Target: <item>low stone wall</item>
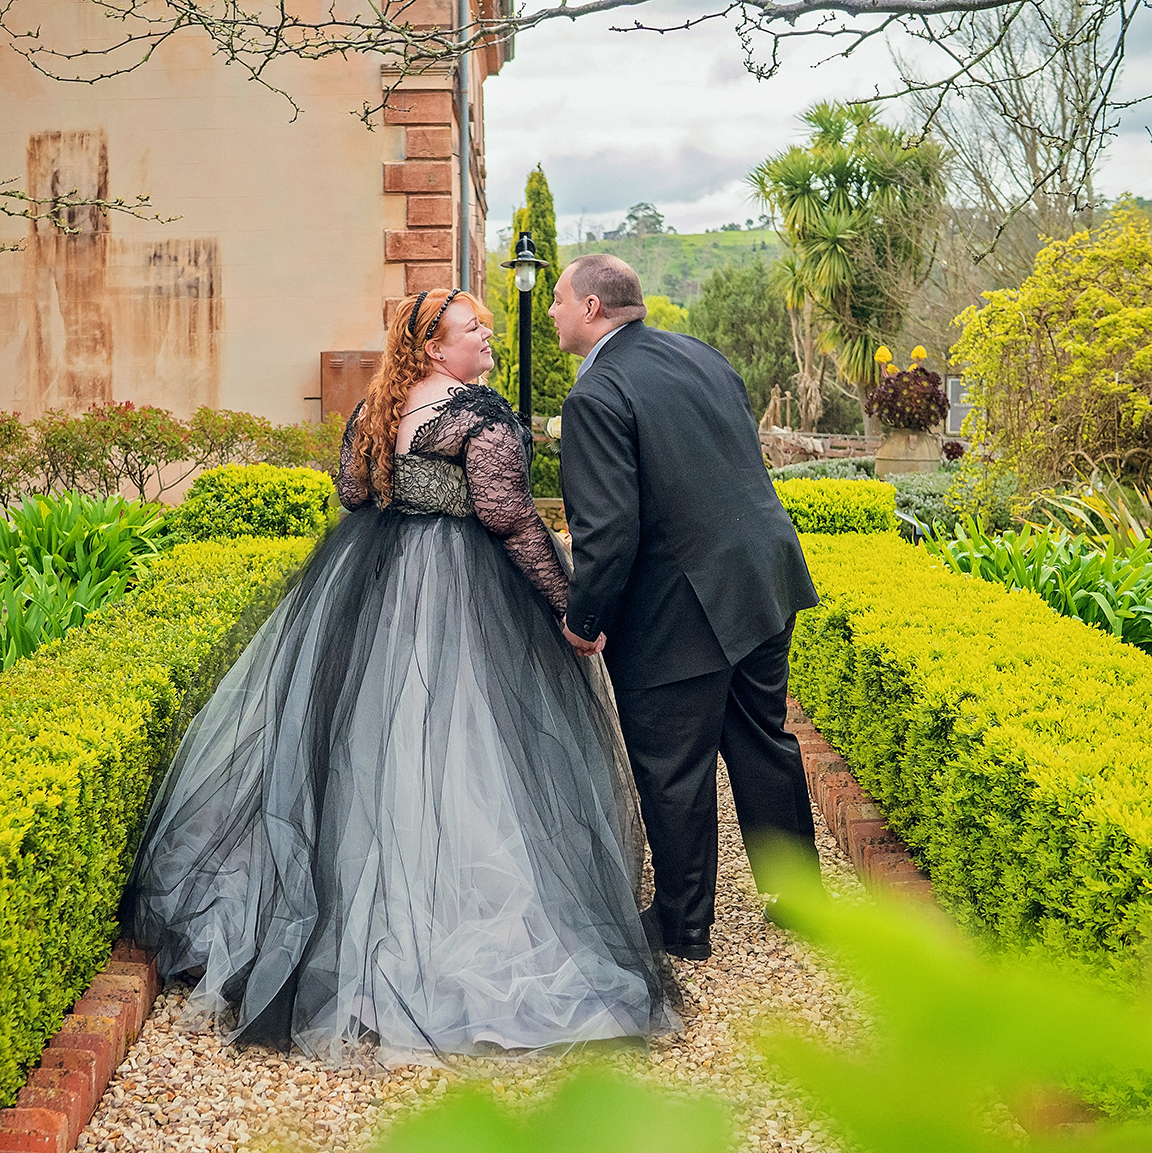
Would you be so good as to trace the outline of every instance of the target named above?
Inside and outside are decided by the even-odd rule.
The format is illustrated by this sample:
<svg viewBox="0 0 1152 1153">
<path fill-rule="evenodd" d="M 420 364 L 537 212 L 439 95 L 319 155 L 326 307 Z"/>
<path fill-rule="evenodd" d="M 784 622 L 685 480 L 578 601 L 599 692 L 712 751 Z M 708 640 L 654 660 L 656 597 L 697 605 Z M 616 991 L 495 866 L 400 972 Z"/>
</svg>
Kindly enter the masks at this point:
<svg viewBox="0 0 1152 1153">
<path fill-rule="evenodd" d="M 563 500 L 559 498 L 534 498 L 534 503 L 542 519 L 548 527 L 559 533 L 567 533 L 567 523 Z"/>
</svg>

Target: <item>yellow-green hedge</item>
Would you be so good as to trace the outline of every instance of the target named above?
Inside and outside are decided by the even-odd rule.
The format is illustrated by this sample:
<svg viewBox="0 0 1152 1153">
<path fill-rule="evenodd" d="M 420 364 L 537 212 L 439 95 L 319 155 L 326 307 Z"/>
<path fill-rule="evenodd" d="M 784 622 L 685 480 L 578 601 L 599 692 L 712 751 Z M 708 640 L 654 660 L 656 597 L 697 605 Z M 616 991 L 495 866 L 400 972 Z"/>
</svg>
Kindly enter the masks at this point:
<svg viewBox="0 0 1152 1153">
<path fill-rule="evenodd" d="M 895 504 L 895 491 L 891 485 L 874 480 L 824 479 L 797 479 L 774 481 L 775 490 L 798 532 L 829 534 L 887 532 L 896 529 Z"/>
<path fill-rule="evenodd" d="M 802 544 L 823 603 L 799 616 L 792 651 L 792 690 L 825 736 L 840 750 L 927 870 L 943 903 L 968 922 L 1013 945 L 1042 944 L 1058 954 L 1132 971 L 1152 922 L 1152 658 L 1097 630 L 1054 614 L 1034 593 L 1003 588 L 940 569 L 923 553 L 893 536 L 808 536 Z"/>
<path fill-rule="evenodd" d="M 140 585 L 124 600 L 90 616 L 84 626 L 22 660 L 0 676 L 0 1104 L 11 1103 L 28 1067 L 110 952 L 118 903 L 154 772 L 166 762 L 181 731 L 282 593 L 286 579 L 314 545 L 300 539 L 183 544 L 155 563 Z"/>
<path fill-rule="evenodd" d="M 302 537 L 318 535 L 337 520 L 337 512 L 331 503 L 336 489 L 329 474 L 305 467 L 278 467 L 265 463 L 247 465 L 231 464 L 203 471 L 193 483 L 185 499 L 169 516 L 168 526 L 176 539 L 184 541 L 243 537 Z"/>
</svg>

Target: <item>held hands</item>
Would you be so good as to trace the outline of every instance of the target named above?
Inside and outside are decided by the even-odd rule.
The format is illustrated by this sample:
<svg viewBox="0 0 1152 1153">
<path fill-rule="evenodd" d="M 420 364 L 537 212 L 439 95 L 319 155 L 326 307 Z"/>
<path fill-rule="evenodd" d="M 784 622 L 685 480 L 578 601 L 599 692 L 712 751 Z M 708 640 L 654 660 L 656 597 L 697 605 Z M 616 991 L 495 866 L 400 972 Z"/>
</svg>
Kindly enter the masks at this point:
<svg viewBox="0 0 1152 1153">
<path fill-rule="evenodd" d="M 605 646 L 606 640 L 606 635 L 602 631 L 595 641 L 588 641 L 572 632 L 568 627 L 566 617 L 563 620 L 563 636 L 581 657 L 590 657 L 602 652 Z"/>
</svg>

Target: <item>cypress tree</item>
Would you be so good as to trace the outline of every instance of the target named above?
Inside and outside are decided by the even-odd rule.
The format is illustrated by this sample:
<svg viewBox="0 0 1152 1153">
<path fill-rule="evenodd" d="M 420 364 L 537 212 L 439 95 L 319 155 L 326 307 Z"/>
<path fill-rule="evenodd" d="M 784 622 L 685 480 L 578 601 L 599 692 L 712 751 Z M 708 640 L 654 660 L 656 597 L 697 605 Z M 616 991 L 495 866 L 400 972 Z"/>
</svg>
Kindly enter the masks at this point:
<svg viewBox="0 0 1152 1153">
<path fill-rule="evenodd" d="M 531 231 L 538 258 L 548 261 L 548 267 L 539 269 L 532 295 L 532 408 L 534 415 L 552 416 L 560 413 L 562 404 L 575 380 L 575 362 L 572 356 L 560 350 L 556 331 L 548 312 L 560 272 L 553 199 L 542 169 L 538 166 L 528 177 L 526 189 L 526 206 L 514 212 L 510 259 L 514 257 L 515 243 L 520 231 Z M 519 293 L 513 282 L 514 271 L 509 269 L 507 284 L 507 332 L 503 350 L 499 389 L 515 406 L 519 393 Z"/>
</svg>

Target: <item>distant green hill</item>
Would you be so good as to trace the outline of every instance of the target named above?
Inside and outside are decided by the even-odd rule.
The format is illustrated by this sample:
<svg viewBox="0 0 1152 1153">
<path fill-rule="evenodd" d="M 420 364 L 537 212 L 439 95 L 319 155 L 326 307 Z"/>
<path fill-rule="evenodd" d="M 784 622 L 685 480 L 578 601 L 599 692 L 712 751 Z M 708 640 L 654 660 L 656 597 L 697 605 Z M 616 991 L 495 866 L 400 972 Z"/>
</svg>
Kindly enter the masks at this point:
<svg viewBox="0 0 1152 1153">
<path fill-rule="evenodd" d="M 776 258 L 779 245 L 776 233 L 770 229 L 694 234 L 663 234 L 640 238 L 632 237 L 560 246 L 561 260 L 565 265 L 578 255 L 594 252 L 607 252 L 618 256 L 635 268 L 641 279 L 646 295 L 666 295 L 675 303 L 686 306 L 699 296 L 701 285 L 711 271 L 719 267 L 749 263 L 759 257 L 769 262 Z"/>
</svg>

